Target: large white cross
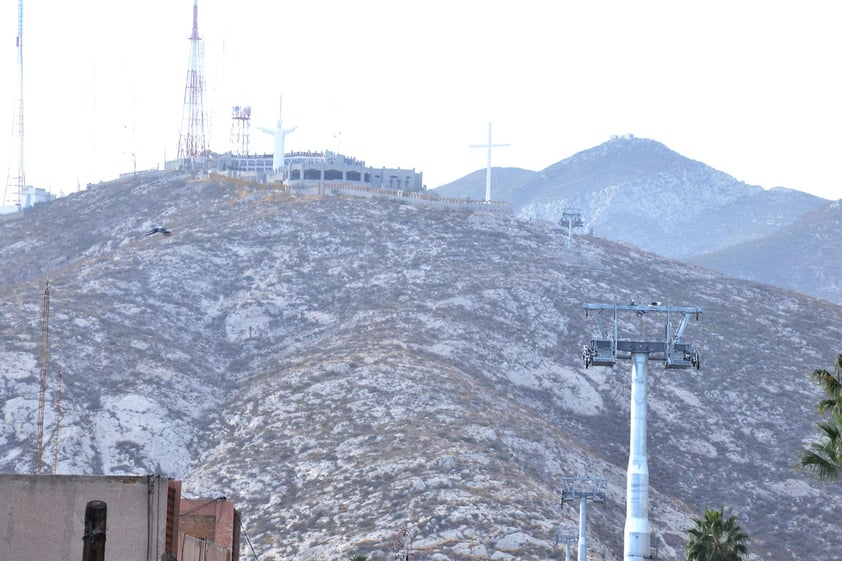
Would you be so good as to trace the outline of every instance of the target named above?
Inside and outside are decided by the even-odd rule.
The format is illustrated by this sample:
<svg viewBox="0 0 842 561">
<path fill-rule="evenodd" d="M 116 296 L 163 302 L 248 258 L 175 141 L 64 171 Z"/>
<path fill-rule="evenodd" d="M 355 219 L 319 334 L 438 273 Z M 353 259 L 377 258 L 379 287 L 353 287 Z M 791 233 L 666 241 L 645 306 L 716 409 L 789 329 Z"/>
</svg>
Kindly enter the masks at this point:
<svg viewBox="0 0 842 561">
<path fill-rule="evenodd" d="M 487 148 L 487 158 L 486 179 L 485 202 L 489 202 L 491 199 L 491 156 L 492 148 L 499 147 L 504 147 L 511 146 L 508 144 L 492 144 L 492 126 L 489 121 L 488 130 L 488 142 L 484 145 L 471 145 L 468 147 L 477 148 Z"/>
</svg>

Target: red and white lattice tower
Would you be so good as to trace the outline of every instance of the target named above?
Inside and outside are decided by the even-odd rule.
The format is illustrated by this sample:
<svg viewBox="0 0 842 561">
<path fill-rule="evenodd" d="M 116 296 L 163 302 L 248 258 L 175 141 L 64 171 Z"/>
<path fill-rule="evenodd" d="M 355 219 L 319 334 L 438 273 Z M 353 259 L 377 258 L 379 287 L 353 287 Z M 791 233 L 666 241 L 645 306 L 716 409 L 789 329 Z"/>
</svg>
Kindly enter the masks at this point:
<svg viewBox="0 0 842 561">
<path fill-rule="evenodd" d="M 16 40 L 17 51 L 18 83 L 17 99 L 15 101 L 15 108 L 13 122 L 11 149 L 7 178 L 2 200 L 0 200 L 0 206 L 7 207 L 16 207 L 19 211 L 21 202 L 21 194 L 26 184 L 25 177 L 24 154 L 23 85 L 23 39 L 22 35 L 23 29 L 23 0 L 18 1 L 18 32 Z"/>
<path fill-rule="evenodd" d="M 249 155 L 249 147 L 251 106 L 234 106 L 232 109 L 232 126 L 230 138 L 233 154 L 245 156 Z"/>
<path fill-rule="evenodd" d="M 178 158 L 185 167 L 202 166 L 207 151 L 206 140 L 206 117 L 204 109 L 204 94 L 205 90 L 204 73 L 204 51 L 202 42 L 198 34 L 197 16 L 198 12 L 197 0 L 194 0 L 192 33 L 189 39 L 191 43 L 191 50 L 185 88 L 181 128 L 178 147 Z"/>
</svg>

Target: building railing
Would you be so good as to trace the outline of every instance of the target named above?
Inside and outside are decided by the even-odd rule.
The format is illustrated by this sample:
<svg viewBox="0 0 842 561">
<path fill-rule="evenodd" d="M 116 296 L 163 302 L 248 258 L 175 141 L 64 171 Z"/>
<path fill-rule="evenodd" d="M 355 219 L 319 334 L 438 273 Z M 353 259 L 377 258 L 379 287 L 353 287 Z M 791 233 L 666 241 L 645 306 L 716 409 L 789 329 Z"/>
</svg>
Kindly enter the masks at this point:
<svg viewBox="0 0 842 561">
<path fill-rule="evenodd" d="M 409 200 L 444 206 L 456 206 L 466 208 L 481 208 L 496 211 L 510 211 L 511 207 L 510 203 L 506 201 L 490 201 L 466 199 L 451 197 L 441 197 L 423 192 L 395 190 L 343 182 L 322 182 L 314 181 L 306 184 L 296 183 L 290 186 L 291 191 L 295 193 L 306 193 L 324 194 L 328 191 L 335 192 L 343 192 L 368 196 L 387 197 L 394 200 Z"/>
<path fill-rule="evenodd" d="M 401 201 L 409 201 L 441 206 L 456 207 L 497 212 L 511 212 L 511 204 L 506 201 L 489 201 L 448 197 L 442 197 L 424 192 L 396 190 L 344 182 L 336 182 L 316 180 L 302 181 L 297 180 L 291 183 L 271 182 L 267 184 L 273 188 L 286 193 L 324 195 L 330 193 L 342 193 L 373 198 L 378 197 Z M 210 172 L 207 178 L 221 180 L 246 185 L 256 185 L 256 179 L 227 176 L 217 172 Z"/>
</svg>

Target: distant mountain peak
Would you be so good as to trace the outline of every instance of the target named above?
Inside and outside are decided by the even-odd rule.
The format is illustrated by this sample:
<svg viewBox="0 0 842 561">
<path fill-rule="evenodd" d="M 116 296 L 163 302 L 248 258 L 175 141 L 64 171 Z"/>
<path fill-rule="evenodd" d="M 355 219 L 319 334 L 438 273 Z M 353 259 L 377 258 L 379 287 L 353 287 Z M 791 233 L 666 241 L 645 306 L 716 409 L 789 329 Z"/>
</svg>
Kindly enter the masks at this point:
<svg viewBox="0 0 842 561">
<path fill-rule="evenodd" d="M 827 204 L 826 200 L 796 190 L 780 187 L 769 189 L 747 184 L 724 172 L 687 157 L 652 139 L 626 134 L 611 137 L 603 143 L 575 154 L 533 174 L 526 172 L 510 178 L 497 174 L 492 191 L 494 197 L 511 203 L 513 211 L 521 217 L 558 222 L 566 208 L 577 208 L 581 213 L 587 230 L 600 237 L 631 244 L 667 257 L 688 259 L 769 236 L 797 221 L 803 216 Z M 481 176 L 478 171 L 475 179 L 470 175 L 438 192 L 451 196 L 477 196 L 481 188 Z"/>
<path fill-rule="evenodd" d="M 699 162 L 690 159 L 672 150 L 662 143 L 648 138 L 641 138 L 630 135 L 613 136 L 607 141 L 594 147 L 582 151 L 551 166 L 546 169 L 556 169 L 566 166 L 571 166 L 575 167 L 587 163 L 605 165 L 609 166 L 622 165 L 632 171 L 649 173 L 681 166 L 706 166 Z"/>
<path fill-rule="evenodd" d="M 621 145 L 632 145 L 643 146 L 656 147 L 673 152 L 662 143 L 655 140 L 643 137 L 638 137 L 629 133 L 630 134 L 618 135 L 613 135 L 604 143 L 602 145 L 612 144 Z"/>
</svg>

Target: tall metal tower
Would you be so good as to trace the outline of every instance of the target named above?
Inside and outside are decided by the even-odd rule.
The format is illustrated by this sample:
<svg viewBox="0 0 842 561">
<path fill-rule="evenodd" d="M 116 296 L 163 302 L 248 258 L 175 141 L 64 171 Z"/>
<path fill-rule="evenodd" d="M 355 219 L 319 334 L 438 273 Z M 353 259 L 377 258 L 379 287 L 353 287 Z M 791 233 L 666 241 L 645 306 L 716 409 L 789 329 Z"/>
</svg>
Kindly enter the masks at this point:
<svg viewBox="0 0 842 561">
<path fill-rule="evenodd" d="M 605 503 L 605 490 L 606 480 L 602 478 L 595 478 L 583 476 L 575 477 L 561 477 L 564 484 L 561 501 L 562 505 L 568 502 L 579 501 L 579 516 L 578 561 L 586 561 L 586 549 L 587 545 L 586 534 L 587 501 L 603 504 Z"/>
<path fill-rule="evenodd" d="M 197 22 L 198 14 L 197 0 L 194 0 L 192 33 L 189 39 L 191 43 L 190 56 L 185 87 L 181 129 L 179 138 L 177 158 L 186 169 L 203 165 L 207 149 L 206 140 L 206 117 L 204 107 L 205 82 L 204 77 L 204 46 L 198 34 L 198 26 Z"/>
<path fill-rule="evenodd" d="M 17 54 L 18 83 L 17 98 L 15 102 L 10 159 L 6 183 L 3 198 L 0 202 L 0 206 L 16 207 L 20 211 L 21 199 L 21 194 L 26 185 L 24 158 L 24 114 L 23 69 L 23 0 L 18 0 L 18 32 L 16 40 Z"/>
<path fill-rule="evenodd" d="M 232 152 L 236 155 L 247 156 L 249 152 L 251 110 L 251 106 L 234 106 L 232 109 L 232 126 L 230 138 L 232 145 Z"/>
<path fill-rule="evenodd" d="M 584 365 L 613 366 L 618 359 L 631 359 L 630 449 L 627 475 L 626 518 L 624 533 L 624 561 L 639 561 L 652 558 L 648 512 L 648 494 L 649 480 L 647 448 L 647 360 L 662 361 L 666 369 L 700 368 L 699 351 L 681 340 L 691 316 L 698 317 L 702 312 L 702 308 L 662 306 L 658 301 L 648 305 L 636 305 L 633 301 L 630 305 L 584 304 L 586 313 L 594 312 L 600 338 L 594 338 L 583 350 Z M 663 339 L 654 341 L 618 340 L 618 315 L 620 311 L 630 311 L 643 320 L 652 314 L 656 316 L 666 314 L 666 327 Z M 613 312 L 613 330 L 609 333 L 606 327 L 603 312 Z M 673 332 L 672 318 L 681 315 L 677 329 Z"/>
<path fill-rule="evenodd" d="M 42 462 L 45 409 L 45 399 L 47 379 L 48 349 L 48 332 L 50 301 L 50 297 L 49 280 L 44 292 L 42 310 L 42 339 L 41 360 L 39 394 L 39 405 L 36 434 L 36 456 L 33 474 L 40 474 Z"/>
<path fill-rule="evenodd" d="M 61 405 L 62 383 L 62 368 L 60 365 L 58 368 L 56 382 L 54 406 L 55 422 L 55 427 L 53 447 L 52 473 L 53 475 L 57 474 L 59 451 L 61 423 L 62 414 Z"/>
</svg>

